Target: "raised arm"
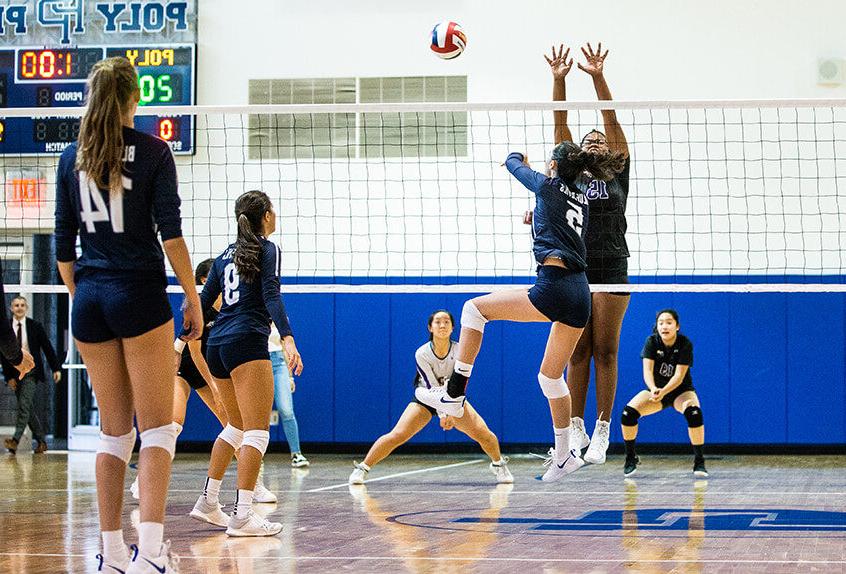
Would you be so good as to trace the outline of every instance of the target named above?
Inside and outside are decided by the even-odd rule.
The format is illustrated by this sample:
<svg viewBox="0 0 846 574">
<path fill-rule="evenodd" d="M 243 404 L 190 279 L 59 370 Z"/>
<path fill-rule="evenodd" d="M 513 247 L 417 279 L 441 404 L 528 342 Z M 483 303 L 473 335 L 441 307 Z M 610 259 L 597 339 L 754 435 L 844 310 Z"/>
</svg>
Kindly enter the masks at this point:
<svg viewBox="0 0 846 574">
<path fill-rule="evenodd" d="M 586 59 L 585 64 L 579 63 L 578 67 L 592 77 L 598 100 L 613 100 L 612 96 L 604 76 L 604 61 L 608 54 L 608 49 L 603 54 L 601 41 L 595 52 L 589 43 L 581 49 Z M 614 110 L 602 110 L 603 121 L 608 145 L 612 151 L 622 153 L 626 157 L 630 156 L 627 140 Z"/>
<path fill-rule="evenodd" d="M 539 191 L 542 185 L 546 180 L 546 176 L 531 169 L 528 163 L 528 158 L 523 154 L 518 152 L 514 152 L 509 155 L 504 164 L 510 173 L 528 189 L 536 193 Z"/>
<path fill-rule="evenodd" d="M 561 44 L 557 53 L 554 45 L 552 48 L 552 57 L 544 55 L 547 62 L 550 66 L 553 78 L 553 86 L 552 101 L 566 101 L 566 84 L 565 79 L 570 70 L 573 63 L 573 58 L 568 59 L 570 48 L 564 51 L 563 44 Z M 556 145 L 564 141 L 573 141 L 572 135 L 567 123 L 568 112 L 565 110 L 553 112 L 554 120 L 554 142 Z"/>
</svg>

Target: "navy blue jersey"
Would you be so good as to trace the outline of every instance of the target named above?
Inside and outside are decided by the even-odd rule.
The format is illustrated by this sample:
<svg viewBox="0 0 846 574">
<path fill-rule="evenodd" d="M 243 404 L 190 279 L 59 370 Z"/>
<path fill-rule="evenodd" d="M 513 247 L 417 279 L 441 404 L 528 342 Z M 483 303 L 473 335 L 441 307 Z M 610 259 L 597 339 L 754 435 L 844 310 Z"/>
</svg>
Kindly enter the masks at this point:
<svg viewBox="0 0 846 574">
<path fill-rule="evenodd" d="M 76 260 L 75 238 L 80 234 L 82 251 L 76 268 L 92 268 L 125 271 L 155 271 L 164 274 L 163 250 L 156 234 L 164 241 L 182 236 L 180 210 L 175 163 L 169 145 L 157 138 L 124 126 L 123 193 L 100 190 L 85 173 L 76 171 L 77 143 L 73 143 L 65 149 L 60 158 L 57 176 L 57 194 L 55 216 L 55 242 L 58 261 L 67 262 Z"/>
<path fill-rule="evenodd" d="M 231 244 L 214 262 L 200 296 L 203 309 L 208 309 L 222 292 L 222 305 L 218 316 L 209 334 L 208 345 L 219 345 L 230 342 L 246 334 L 260 333 L 269 338 L 271 320 L 275 323 L 282 338 L 292 334 L 280 292 L 281 254 L 278 246 L 263 238 L 259 238 L 262 245 L 259 277 L 248 283 L 240 278 L 234 262 L 235 244 Z"/>
<path fill-rule="evenodd" d="M 16 335 L 11 325 L 11 321 L 7 318 L 5 305 L 6 303 L 5 294 L 3 286 L 4 280 L 2 266 L 2 261 L 0 261 L 0 353 L 13 365 L 19 365 L 23 358 L 21 346 L 17 341 Z"/>
<path fill-rule="evenodd" d="M 630 256 L 625 236 L 627 229 L 627 222 L 625 214 L 629 187 L 630 158 L 626 158 L 623 171 L 607 182 L 587 177 L 580 177 L 574 183 L 586 196 L 589 202 L 591 217 L 586 227 L 587 231 L 585 238 L 588 259 L 626 258 Z"/>
<path fill-rule="evenodd" d="M 692 368 L 693 360 L 693 346 L 691 341 L 685 336 L 679 333 L 673 346 L 667 348 L 659 334 L 653 333 L 646 340 L 640 356 L 645 359 L 654 360 L 653 373 L 655 384 L 658 388 L 664 387 L 673 376 L 678 365 L 685 365 Z M 692 386 L 692 376 L 689 368 L 680 386 Z"/>
<path fill-rule="evenodd" d="M 584 271 L 586 267 L 586 252 L 584 237 L 589 208 L 585 195 L 573 184 L 556 177 L 549 178 L 531 169 L 523 163 L 523 155 L 519 153 L 511 153 L 506 160 L 506 167 L 524 186 L 536 194 L 536 204 L 533 215 L 533 249 L 536 261 L 541 265 L 547 257 L 554 257 L 563 261 L 567 268 L 573 271 Z"/>
</svg>

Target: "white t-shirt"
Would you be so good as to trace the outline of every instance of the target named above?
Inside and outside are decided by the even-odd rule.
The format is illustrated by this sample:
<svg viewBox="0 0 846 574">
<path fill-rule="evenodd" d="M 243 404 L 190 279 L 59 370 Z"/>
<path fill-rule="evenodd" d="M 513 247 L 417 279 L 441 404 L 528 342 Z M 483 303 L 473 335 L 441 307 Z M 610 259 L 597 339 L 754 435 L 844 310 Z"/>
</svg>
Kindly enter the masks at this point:
<svg viewBox="0 0 846 574">
<path fill-rule="evenodd" d="M 417 369 L 417 375 L 416 386 L 426 386 L 428 389 L 436 386 L 442 386 L 449 378 L 453 372 L 455 360 L 455 351 L 457 347 L 455 341 L 450 341 L 450 345 L 448 353 L 442 358 L 437 356 L 434 351 L 432 342 L 427 342 L 417 349 L 415 353 L 415 358 Z"/>
<path fill-rule="evenodd" d="M 268 348 L 269 352 L 279 352 L 283 351 L 282 343 L 281 339 L 280 334 L 275 324 L 271 322 L 271 332 L 268 341 Z"/>
</svg>

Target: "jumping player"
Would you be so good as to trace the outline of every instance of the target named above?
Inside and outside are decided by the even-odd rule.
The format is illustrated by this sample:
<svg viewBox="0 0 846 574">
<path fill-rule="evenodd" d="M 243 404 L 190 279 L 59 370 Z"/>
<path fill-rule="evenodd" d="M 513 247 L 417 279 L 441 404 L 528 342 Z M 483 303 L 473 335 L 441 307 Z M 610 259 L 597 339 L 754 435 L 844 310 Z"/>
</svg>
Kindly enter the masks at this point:
<svg viewBox="0 0 846 574">
<path fill-rule="evenodd" d="M 290 368 L 296 375 L 302 372 L 302 364 L 280 294 L 281 255 L 278 247 L 266 239 L 276 230 L 276 217 L 269 197 L 261 191 L 247 191 L 235 201 L 235 214 L 238 225 L 238 238 L 215 260 L 201 295 L 203 309 L 208 309 L 221 294 L 222 307 L 209 335 L 206 358 L 210 372 L 217 386 L 229 421 L 214 444 L 204 489 L 190 514 L 193 518 L 227 528 L 226 533 L 231 536 L 271 536 L 281 532 L 281 524 L 268 521 L 252 511 L 254 490 L 262 459 L 269 442 L 269 426 L 274 390 L 273 376 L 268 347 L 271 320 L 277 325 Z M 228 518 L 220 509 L 219 492 L 222 479 L 234 453 L 238 449 L 237 495 L 233 514 Z"/>
<path fill-rule="evenodd" d="M 491 432 L 482 418 L 469 403 L 465 403 L 463 416 L 457 417 L 441 414 L 433 408 L 422 403 L 415 398 L 408 405 L 393 429 L 375 441 L 362 463 L 355 463 L 355 468 L 349 478 L 349 484 L 363 484 L 369 471 L 398 447 L 408 441 L 428 424 L 434 415 L 440 416 L 440 426 L 445 430 L 456 428 L 477 442 L 491 459 L 490 468 L 498 483 L 513 484 L 513 477 L 507 466 L 507 459 L 502 457 L 497 437 Z M 440 310 L 435 312 L 428 318 L 429 341 L 417 349 L 415 356 L 417 371 L 414 381 L 414 387 L 430 388 L 434 386 L 443 386 L 453 370 L 455 359 L 455 343 L 449 339 L 455 325 L 450 311 Z"/>
<path fill-rule="evenodd" d="M 96 466 L 98 505 L 103 544 L 100 570 L 133 573 L 165 573 L 173 570 L 168 544 L 163 544 L 164 512 L 177 431 L 172 423 L 174 366 L 173 355 L 173 316 L 166 292 L 167 281 L 160 237 L 174 273 L 185 292 L 184 327 L 190 340 L 199 337 L 203 323 L 189 256 L 182 234 L 175 162 L 169 146 L 161 140 L 133 129 L 133 119 L 140 96 L 136 71 L 127 59 L 116 57 L 96 63 L 88 79 L 88 107 L 81 121 L 79 140 L 66 148 L 59 161 L 56 189 L 55 238 L 59 272 L 73 300 L 72 331 L 86 367 L 99 407 L 101 430 Z M 138 552 L 131 561 L 123 539 L 121 517 L 125 473 L 136 439 L 133 415 L 140 431 L 140 516 Z M 81 241 L 81 255 L 78 260 L 75 246 L 78 233 Z"/>
<path fill-rule="evenodd" d="M 518 289 L 495 292 L 466 302 L 462 310 L 460 338 L 453 372 L 446 386 L 415 389 L 418 400 L 449 415 L 460 417 L 464 410 L 465 388 L 481 345 L 485 324 L 493 319 L 527 322 L 553 322 L 538 377 L 542 392 L 549 402 L 555 437 L 555 447 L 550 449 L 549 467 L 542 479 L 548 481 L 557 480 L 581 467 L 584 463 L 577 452 L 569 448 L 570 397 L 562 372 L 590 316 L 590 291 L 585 274 L 586 258 L 583 236 L 588 217 L 588 203 L 585 195 L 574 183 L 587 172 L 600 181 L 608 181 L 623 168 L 624 157 L 611 151 L 587 152 L 570 142 L 563 142 L 553 150 L 550 168 L 555 177 L 547 177 L 529 168 L 525 155 L 518 153 L 510 153 L 504 165 L 523 185 L 536 194 L 536 205 L 533 216 L 534 255 L 538 265 L 538 278 L 531 290 Z"/>
<path fill-rule="evenodd" d="M 572 400 L 571 447 L 578 450 L 588 447 L 583 459 L 590 464 L 604 464 L 609 441 L 610 419 L 617 387 L 618 353 L 622 322 L 630 300 L 630 293 L 596 292 L 592 294 L 591 317 L 572 355 L 567 371 Z M 626 239 L 627 223 L 625 213 L 629 187 L 629 152 L 627 140 L 614 110 L 602 110 L 605 133 L 593 129 L 581 138 L 581 149 L 591 153 L 604 153 L 610 150 L 621 155 L 625 160 L 622 171 L 606 182 L 593 177 L 582 177 L 574 183 L 587 196 L 591 217 L 586 224 L 587 278 L 590 285 L 620 284 L 628 283 L 627 262 L 629 255 Z M 577 66 L 591 77 L 599 100 L 611 100 L 612 96 L 604 76 L 604 63 L 609 51 L 602 52 L 601 42 L 595 52 L 589 43 L 581 49 L 586 61 Z M 553 46 L 552 58 L 546 57 L 553 75 L 553 101 L 566 100 L 565 79 L 574 61 L 561 46 L 557 54 Z M 590 440 L 585 430 L 584 413 L 592 358 L 596 375 L 597 420 Z M 555 111 L 555 142 L 574 141 L 567 123 L 567 111 Z"/>
<path fill-rule="evenodd" d="M 635 441 L 638 430 L 638 418 L 655 413 L 670 407 L 683 414 L 688 424 L 688 433 L 694 452 L 693 474 L 700 479 L 709 477 L 705 466 L 703 453 L 704 435 L 704 425 L 699 399 L 693 386 L 690 372 L 693 362 L 693 346 L 690 340 L 680 332 L 679 316 L 674 309 L 665 309 L 658 312 L 653 333 L 647 338 L 642 351 L 644 381 L 648 389 L 640 392 L 628 402 L 621 415 L 622 431 L 626 449 L 624 476 L 634 475 L 640 462 L 635 450 Z"/>
</svg>

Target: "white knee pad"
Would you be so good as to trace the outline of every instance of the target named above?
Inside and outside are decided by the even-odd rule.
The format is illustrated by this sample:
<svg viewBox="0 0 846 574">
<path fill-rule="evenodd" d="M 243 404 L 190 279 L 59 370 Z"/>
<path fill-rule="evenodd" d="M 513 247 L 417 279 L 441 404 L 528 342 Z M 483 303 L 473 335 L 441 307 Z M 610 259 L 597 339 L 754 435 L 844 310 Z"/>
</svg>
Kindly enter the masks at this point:
<svg viewBox="0 0 846 574">
<path fill-rule="evenodd" d="M 244 431 L 236 428 L 229 424 L 227 424 L 218 435 L 218 438 L 228 443 L 236 450 L 240 449 L 242 443 L 244 438 Z"/>
<path fill-rule="evenodd" d="M 118 436 L 110 436 L 101 432 L 97 452 L 98 454 L 102 453 L 114 456 L 128 464 L 131 458 L 137 435 L 136 429 L 132 428 L 130 432 L 124 435 Z"/>
<path fill-rule="evenodd" d="M 264 455 L 269 444 L 269 431 L 263 430 L 256 430 L 254 429 L 245 431 L 244 434 L 242 446 L 250 446 L 254 448 Z"/>
<path fill-rule="evenodd" d="M 141 449 L 156 447 L 161 448 L 168 452 L 172 459 L 174 457 L 177 435 L 177 430 L 173 423 L 146 430 L 140 433 L 141 441 Z"/>
<path fill-rule="evenodd" d="M 481 313 L 473 302 L 473 300 L 469 300 L 465 302 L 462 310 L 461 321 L 461 327 L 472 329 L 483 333 L 484 331 L 485 325 L 488 321 Z"/>
<path fill-rule="evenodd" d="M 537 377 L 543 393 L 546 398 L 551 399 L 563 398 L 569 395 L 569 390 L 563 376 L 556 379 L 554 379 L 547 377 L 540 372 Z"/>
</svg>

